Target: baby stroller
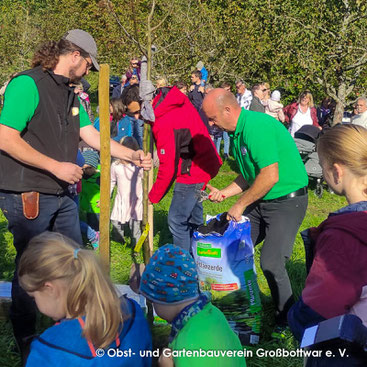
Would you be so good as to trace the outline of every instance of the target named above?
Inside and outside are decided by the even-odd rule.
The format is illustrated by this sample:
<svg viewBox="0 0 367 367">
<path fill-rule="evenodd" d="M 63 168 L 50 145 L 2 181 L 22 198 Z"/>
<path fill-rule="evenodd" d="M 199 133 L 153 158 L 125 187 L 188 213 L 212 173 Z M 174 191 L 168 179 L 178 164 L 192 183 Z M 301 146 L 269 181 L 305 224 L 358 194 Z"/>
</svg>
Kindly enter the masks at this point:
<svg viewBox="0 0 367 367">
<path fill-rule="evenodd" d="M 316 151 L 316 141 L 320 133 L 320 131 L 318 127 L 311 125 L 304 125 L 295 133 L 294 138 L 295 143 L 303 161 L 306 169 L 307 174 L 311 182 L 312 187 L 315 187 L 314 194 L 319 198 L 321 198 L 323 194 L 323 180 L 322 169 L 320 165 L 319 160 L 318 154 Z"/>
</svg>

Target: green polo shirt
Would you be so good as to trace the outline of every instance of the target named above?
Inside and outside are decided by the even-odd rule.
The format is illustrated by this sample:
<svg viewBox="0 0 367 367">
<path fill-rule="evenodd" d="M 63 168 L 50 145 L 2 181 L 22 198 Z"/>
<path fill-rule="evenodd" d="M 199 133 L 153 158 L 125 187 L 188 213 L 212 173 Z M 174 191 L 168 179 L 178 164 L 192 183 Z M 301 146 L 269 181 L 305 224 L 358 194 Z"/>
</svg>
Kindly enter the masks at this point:
<svg viewBox="0 0 367 367">
<path fill-rule="evenodd" d="M 275 163 L 278 163 L 279 175 L 279 180 L 263 198 L 266 200 L 274 199 L 288 194 L 308 185 L 308 177 L 303 163 L 294 141 L 290 134 L 282 124 L 272 117 L 266 114 L 257 112 L 249 111 L 242 108 L 240 116 L 238 120 L 235 132 L 231 134 L 233 155 L 243 176 L 251 187 L 261 169 Z"/>
<path fill-rule="evenodd" d="M 0 124 L 2 124 L 15 129 L 19 131 L 23 131 L 33 116 L 39 102 L 39 95 L 37 87 L 33 79 L 27 75 L 22 75 L 12 80 L 7 87 L 5 93 L 5 102 L 0 117 Z M 87 113 L 81 103 L 80 106 L 80 128 L 91 124 Z"/>
</svg>

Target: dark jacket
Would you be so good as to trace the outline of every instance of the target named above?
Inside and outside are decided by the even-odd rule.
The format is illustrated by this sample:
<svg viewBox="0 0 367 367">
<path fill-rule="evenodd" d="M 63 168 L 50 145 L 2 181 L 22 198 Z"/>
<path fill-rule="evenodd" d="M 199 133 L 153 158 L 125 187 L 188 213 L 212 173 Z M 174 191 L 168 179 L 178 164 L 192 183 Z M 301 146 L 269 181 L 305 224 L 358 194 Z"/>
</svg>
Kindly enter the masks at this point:
<svg viewBox="0 0 367 367">
<path fill-rule="evenodd" d="M 258 97 L 254 96 L 253 97 L 251 103 L 249 107 L 249 110 L 252 111 L 265 113 L 265 108 L 261 102 L 261 101 Z"/>
<path fill-rule="evenodd" d="M 194 89 L 188 93 L 188 97 L 190 101 L 198 112 L 200 112 L 204 97 L 203 93 L 198 90 L 201 86 L 199 83 L 199 85 L 195 84 L 194 87 Z"/>
<path fill-rule="evenodd" d="M 120 84 L 116 86 L 113 90 L 111 98 L 120 98 L 123 90 L 123 88 L 121 84 Z"/>
<path fill-rule="evenodd" d="M 198 113 L 192 105 L 187 97 L 175 87 L 171 88 L 161 88 L 160 92 L 153 101 L 153 106 L 155 114 L 155 121 L 152 125 L 152 131 L 156 143 L 158 156 L 160 163 L 157 178 L 149 194 L 149 198 L 152 203 L 157 203 L 163 198 L 175 180 L 180 183 L 187 184 L 206 183 L 217 174 L 222 163 L 207 130 Z"/>
<path fill-rule="evenodd" d="M 34 114 L 26 127 L 21 133 L 21 137 L 36 150 L 43 154 L 60 162 L 70 162 L 75 163 L 77 155 L 80 131 L 80 102 L 73 88 L 69 88 L 69 79 L 60 75 L 56 75 L 51 71 L 43 71 L 41 66 L 35 68 L 16 75 L 29 75 L 35 82 L 39 95 L 39 103 Z M 11 157 L 1 150 L 0 155 L 0 189 L 16 192 L 36 191 L 48 194 L 58 194 L 64 192 L 69 184 L 58 179 L 49 172 L 24 164 Z"/>
</svg>

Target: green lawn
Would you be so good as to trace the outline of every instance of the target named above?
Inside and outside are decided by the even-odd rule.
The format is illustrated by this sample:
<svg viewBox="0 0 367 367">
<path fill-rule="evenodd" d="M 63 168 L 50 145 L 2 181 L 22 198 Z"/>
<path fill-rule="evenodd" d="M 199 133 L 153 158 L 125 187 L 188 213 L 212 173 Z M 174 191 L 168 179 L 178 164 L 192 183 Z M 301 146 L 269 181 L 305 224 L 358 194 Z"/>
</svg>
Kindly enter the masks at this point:
<svg viewBox="0 0 367 367">
<path fill-rule="evenodd" d="M 269 290 L 265 279 L 259 267 L 260 244 L 256 249 L 255 254 L 259 286 L 262 294 L 263 312 L 263 326 L 259 345 L 250 349 L 254 351 L 260 348 L 267 350 L 274 350 L 278 348 L 293 350 L 298 347 L 297 343 L 289 332 L 282 340 L 275 340 L 271 338 L 273 323 L 273 310 Z M 311 190 L 309 194 L 309 204 L 306 216 L 301 228 L 302 230 L 311 226 L 316 226 L 325 219 L 329 212 L 336 210 L 346 204 L 344 199 L 325 191 L 321 200 L 315 196 Z M 111 276 L 114 282 L 123 283 L 127 282 L 132 261 L 131 249 L 128 243 L 123 245 L 112 241 L 111 246 Z M 12 245 L 12 237 L 7 231 L 6 220 L 0 212 L 0 251 L 2 255 L 0 259 L 0 279 L 10 280 L 12 276 L 15 251 Z M 295 296 L 298 297 L 303 289 L 305 277 L 304 252 L 301 237 L 297 235 L 292 257 L 287 266 Z M 172 194 L 172 189 L 160 204 L 154 206 L 154 248 L 172 241 L 167 224 L 167 216 Z M 0 366 L 7 367 L 15 367 L 20 366 L 18 357 L 14 350 L 14 343 L 9 323 L 5 321 L 0 321 Z M 256 357 L 254 352 L 254 358 L 247 358 L 247 365 L 251 367 L 260 366 L 272 366 L 276 363 L 278 367 L 290 366 L 295 367 L 304 365 L 301 359 L 293 358 L 264 358 Z M 220 189 L 232 181 L 236 176 L 236 163 L 232 160 L 225 162 L 219 174 L 211 183 Z M 204 202 L 204 214 L 216 214 L 227 210 L 236 198 L 232 198 L 220 204 L 216 204 L 209 202 Z M 161 346 L 165 344 L 168 331 L 166 327 L 155 327 L 153 331 L 155 346 Z M 137 261 L 142 261 L 140 256 Z"/>
</svg>

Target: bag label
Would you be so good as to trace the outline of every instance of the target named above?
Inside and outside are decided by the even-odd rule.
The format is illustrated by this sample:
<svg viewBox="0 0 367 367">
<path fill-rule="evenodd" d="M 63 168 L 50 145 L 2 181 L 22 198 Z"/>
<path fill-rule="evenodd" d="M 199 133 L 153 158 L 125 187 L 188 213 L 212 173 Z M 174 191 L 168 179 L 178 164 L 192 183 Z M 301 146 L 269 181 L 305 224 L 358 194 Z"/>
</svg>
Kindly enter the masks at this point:
<svg viewBox="0 0 367 367">
<path fill-rule="evenodd" d="M 197 246 L 197 255 L 202 257 L 221 258 L 221 248 L 213 248 L 211 244 L 207 244 L 201 243 L 199 242 Z"/>
<path fill-rule="evenodd" d="M 229 284 L 211 284 L 211 288 L 212 290 L 221 291 L 231 291 L 238 290 L 239 288 L 237 283 L 231 283 Z"/>
</svg>

